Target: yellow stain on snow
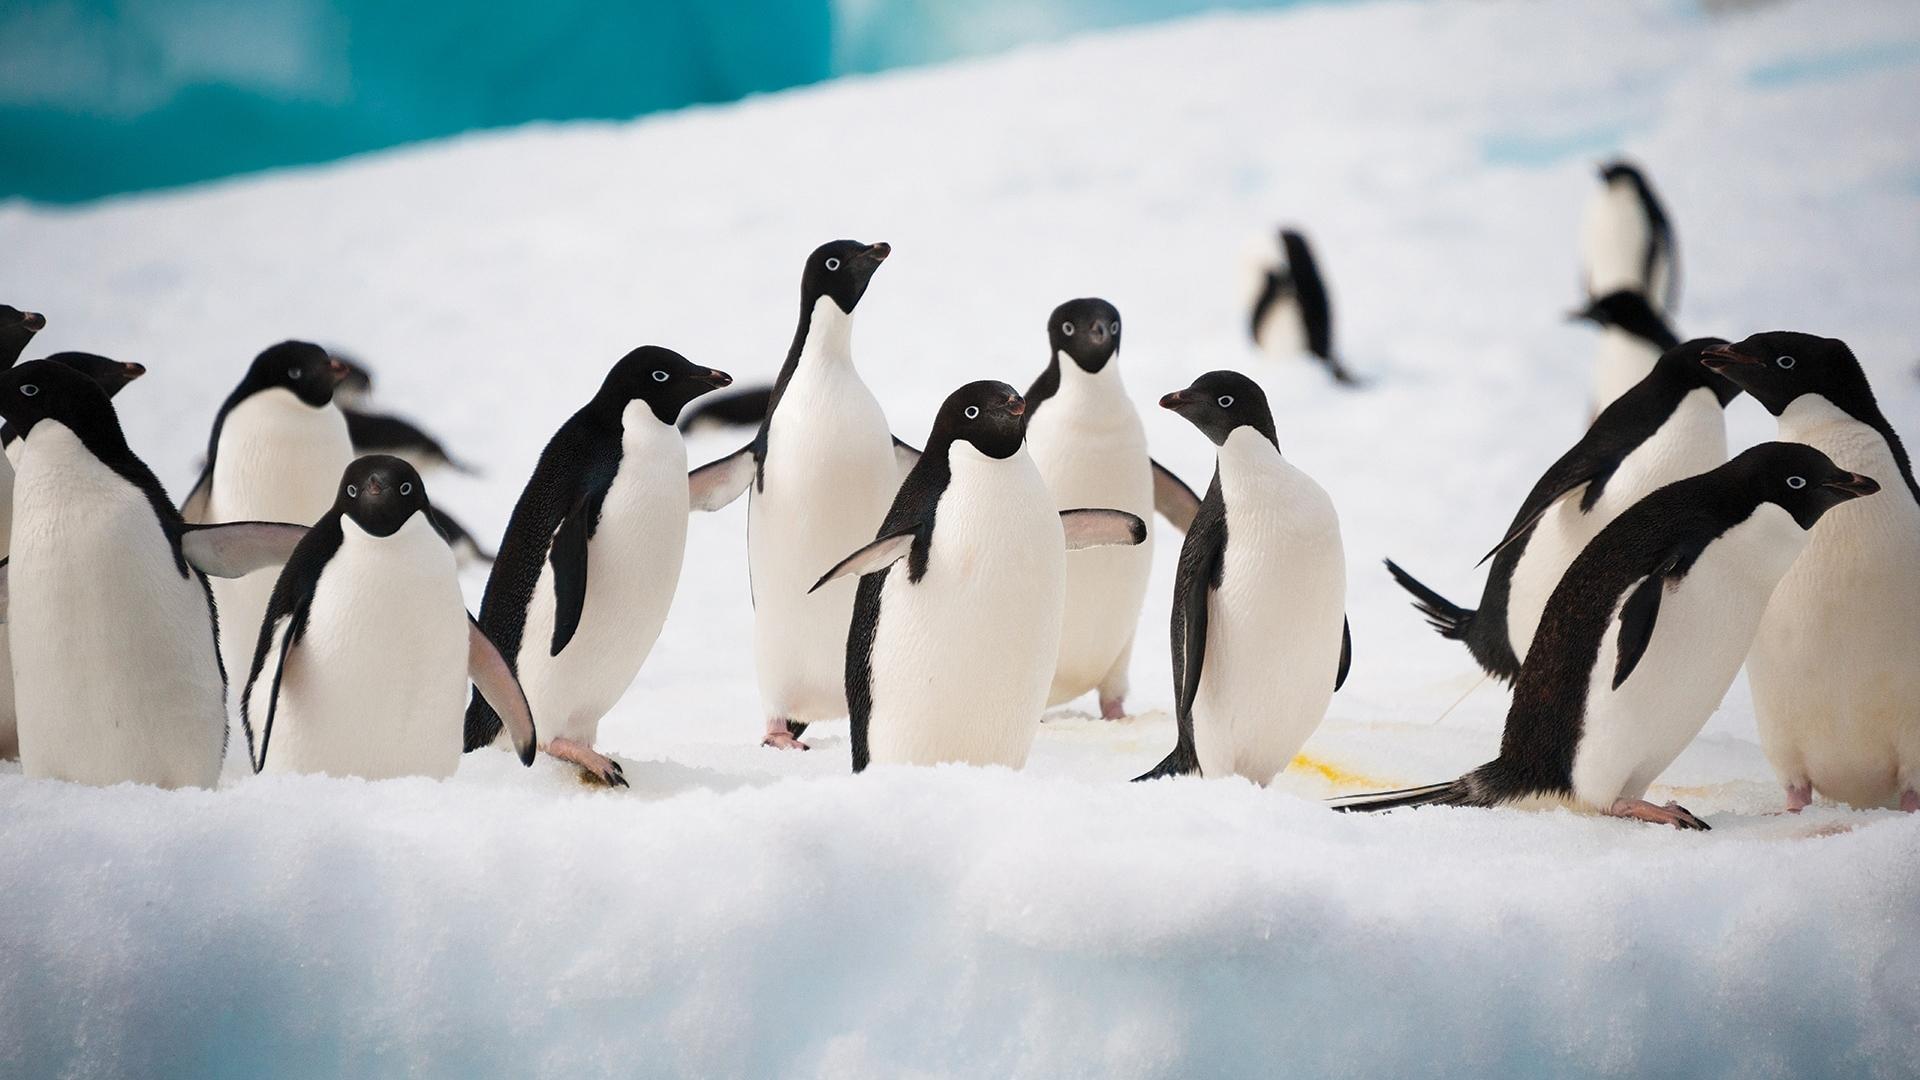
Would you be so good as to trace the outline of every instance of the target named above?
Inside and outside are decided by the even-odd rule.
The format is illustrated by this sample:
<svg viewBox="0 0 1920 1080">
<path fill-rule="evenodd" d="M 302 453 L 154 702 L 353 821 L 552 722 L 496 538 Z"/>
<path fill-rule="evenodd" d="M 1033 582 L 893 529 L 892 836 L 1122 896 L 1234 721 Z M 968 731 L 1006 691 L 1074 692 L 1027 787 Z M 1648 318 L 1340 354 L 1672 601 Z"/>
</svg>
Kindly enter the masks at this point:
<svg viewBox="0 0 1920 1080">
<path fill-rule="evenodd" d="M 1291 762 L 1290 768 L 1317 774 L 1335 787 L 1378 790 L 1394 787 L 1390 782 L 1362 774 L 1349 771 L 1337 765 L 1301 754 Z"/>
</svg>

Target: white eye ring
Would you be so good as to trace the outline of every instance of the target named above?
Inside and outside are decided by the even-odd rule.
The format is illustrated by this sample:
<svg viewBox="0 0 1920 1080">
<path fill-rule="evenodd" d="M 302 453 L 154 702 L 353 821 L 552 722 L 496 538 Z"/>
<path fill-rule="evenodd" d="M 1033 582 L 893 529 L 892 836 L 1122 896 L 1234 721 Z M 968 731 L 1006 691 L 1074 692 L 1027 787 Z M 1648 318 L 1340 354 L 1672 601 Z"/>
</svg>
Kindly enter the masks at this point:
<svg viewBox="0 0 1920 1080">
<path fill-rule="evenodd" d="M 349 484 L 346 489 L 347 496 L 354 499 L 359 494 L 357 485 Z"/>
<path fill-rule="evenodd" d="M 19 388 L 22 395 L 29 397 L 36 396 L 39 392 L 39 387 L 35 384 L 24 384 Z"/>
<path fill-rule="evenodd" d="M 1792 369 L 1795 365 L 1796 361 L 1794 357 L 1782 355 L 1776 359 L 1776 365 L 1783 370 L 1788 369 Z"/>
<path fill-rule="evenodd" d="M 668 378 L 668 374 L 663 370 L 656 369 L 652 373 L 653 380 L 657 382 L 665 382 Z"/>
<path fill-rule="evenodd" d="M 1217 400 L 1218 406 L 1223 409 L 1231 408 L 1235 399 L 1230 395 L 1221 395 Z"/>
<path fill-rule="evenodd" d="M 963 411 L 967 419 L 977 419 L 980 414 L 980 410 L 978 406 L 969 406 Z"/>
<path fill-rule="evenodd" d="M 1115 320 L 1111 325 L 1111 331 L 1112 335 L 1118 337 L 1121 328 L 1119 320 Z"/>
<path fill-rule="evenodd" d="M 299 366 L 294 366 L 287 369 L 287 374 L 290 379 L 297 380 L 301 378 L 302 370 Z"/>
<path fill-rule="evenodd" d="M 829 271 L 836 271 L 840 268 L 841 262 L 837 257 L 830 257 L 825 260 L 825 268 Z"/>
<path fill-rule="evenodd" d="M 1076 330 L 1072 322 L 1063 322 L 1061 325 L 1061 330 L 1064 336 L 1072 336 Z"/>
<path fill-rule="evenodd" d="M 1805 487 L 1807 483 L 1806 479 L 1797 475 L 1787 477 L 1786 482 L 1788 487 L 1795 490 L 1799 490 Z"/>
<path fill-rule="evenodd" d="M 411 495 L 414 486 L 409 482 L 403 482 L 399 489 L 401 495 Z"/>
</svg>

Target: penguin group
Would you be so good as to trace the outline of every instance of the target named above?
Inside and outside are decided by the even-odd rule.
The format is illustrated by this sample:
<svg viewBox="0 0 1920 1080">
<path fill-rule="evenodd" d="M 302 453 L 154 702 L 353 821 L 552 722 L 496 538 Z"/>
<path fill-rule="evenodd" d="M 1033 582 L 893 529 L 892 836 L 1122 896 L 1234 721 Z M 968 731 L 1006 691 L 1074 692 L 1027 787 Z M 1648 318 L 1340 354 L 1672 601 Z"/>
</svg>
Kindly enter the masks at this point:
<svg viewBox="0 0 1920 1080">
<path fill-rule="evenodd" d="M 1176 734 L 1161 763 L 1136 779 L 1233 776 L 1271 784 L 1319 726 L 1353 665 L 1345 548 L 1334 497 L 1292 462 L 1261 383 L 1239 370 L 1206 371 L 1158 400 L 1214 447 L 1214 472 L 1201 495 L 1156 460 L 1119 368 L 1123 319 L 1107 299 L 1072 298 L 1046 316 L 1047 361 L 1025 390 L 987 379 L 953 389 L 922 439 L 902 439 L 853 361 L 853 322 L 893 248 L 840 239 L 806 256 L 795 332 L 772 387 L 731 389 L 732 377 L 658 345 L 628 351 L 545 445 L 492 553 L 428 498 L 425 473 L 466 467 L 413 422 L 372 408 L 367 368 L 319 345 L 287 340 L 260 351 L 214 416 L 201 475 L 178 506 L 124 438 L 114 397 L 146 368 L 76 351 L 19 361 L 46 318 L 0 305 L 0 613 L 0 750 L 34 778 L 212 787 L 227 755 L 229 683 L 250 769 L 362 777 L 451 776 L 463 753 L 503 748 L 527 765 L 544 752 L 598 785 L 629 786 L 624 768 L 599 746 L 599 724 L 639 676 L 663 629 L 686 555 L 689 514 L 718 511 L 743 496 L 762 745 L 804 751 L 810 725 L 847 718 L 852 772 L 897 765 L 1025 765 L 1046 710 L 1092 694 L 1104 720 L 1124 719 L 1139 620 L 1148 600 L 1156 515 L 1180 537 L 1167 640 Z M 1504 534 L 1490 536 L 1488 579 L 1476 608 L 1459 606 L 1388 561 L 1420 612 L 1513 695 L 1497 757 L 1453 781 L 1333 800 L 1338 811 L 1547 802 L 1694 830 L 1708 824 L 1682 806 L 1646 802 L 1647 789 L 1700 730 L 1744 664 L 1752 677 L 1762 742 L 1793 811 L 1820 795 L 1855 805 L 1920 809 L 1920 486 L 1846 344 L 1792 331 L 1682 340 L 1672 328 L 1679 272 L 1672 223 L 1642 169 L 1608 164 L 1581 226 L 1581 318 L 1600 328 L 1588 428 L 1525 494 Z M 1330 295 L 1304 233 L 1288 227 L 1261 266 L 1246 327 L 1262 357 L 1306 354 L 1344 386 L 1360 385 L 1334 348 Z M 1778 417 L 1779 440 L 1729 455 L 1723 410 L 1744 393 Z M 740 449 L 690 469 L 683 431 L 707 424 L 755 428 Z M 461 559 L 489 567 L 477 614 L 459 589 Z"/>
</svg>

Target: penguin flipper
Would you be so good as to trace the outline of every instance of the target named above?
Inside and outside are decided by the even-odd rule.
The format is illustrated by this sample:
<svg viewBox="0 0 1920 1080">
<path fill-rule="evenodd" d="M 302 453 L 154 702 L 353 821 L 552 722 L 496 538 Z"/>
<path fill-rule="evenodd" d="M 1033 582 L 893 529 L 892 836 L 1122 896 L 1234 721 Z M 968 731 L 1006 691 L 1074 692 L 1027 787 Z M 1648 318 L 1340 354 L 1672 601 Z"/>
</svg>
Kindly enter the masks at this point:
<svg viewBox="0 0 1920 1080">
<path fill-rule="evenodd" d="M 458 472 L 473 474 L 475 470 L 453 459 L 441 442 L 411 421 L 397 415 L 371 412 L 340 405 L 340 410 L 346 419 L 349 439 L 356 454 L 387 453 L 410 454 L 434 463 L 442 463 Z"/>
<path fill-rule="evenodd" d="M 1133 782 L 1143 782 L 1153 780 L 1198 774 L 1200 770 L 1198 760 L 1190 739 L 1182 739 L 1168 756 L 1152 769 L 1147 772 L 1133 778 Z"/>
<path fill-rule="evenodd" d="M 1138 781 L 1200 773 L 1191 711 L 1204 665 L 1211 592 L 1220 585 L 1222 547 L 1225 537 L 1225 518 L 1217 471 L 1208 494 L 1195 517 L 1180 554 L 1170 626 L 1171 657 L 1175 691 L 1176 747 L 1156 768 L 1134 779 Z"/>
<path fill-rule="evenodd" d="M 1174 473 L 1156 461 L 1150 459 L 1156 511 L 1182 533 L 1187 531 L 1199 509 L 1201 498 Z"/>
<path fill-rule="evenodd" d="M 207 525 L 187 525 L 180 538 L 181 553 L 188 563 L 210 577 L 236 578 L 267 567 L 284 565 L 308 530 L 307 526 L 278 522 L 248 521 Z"/>
<path fill-rule="evenodd" d="M 1616 691 L 1624 684 L 1646 652 L 1656 623 L 1666 578 L 1656 575 L 1645 578 L 1623 604 L 1619 622 L 1616 669 L 1611 686 Z"/>
<path fill-rule="evenodd" d="M 523 690 L 506 659 L 469 613 L 469 633 L 468 674 L 478 692 L 494 710 L 513 742 L 516 753 L 524 766 L 531 766 L 537 747 L 537 735 L 529 704 Z"/>
<path fill-rule="evenodd" d="M 9 587 L 10 573 L 9 575 L 10 557 L 6 558 L 0 558 L 0 625 L 4 625 L 8 621 L 9 598 L 10 594 Z"/>
<path fill-rule="evenodd" d="M 864 546 L 842 560 L 827 572 L 808 590 L 810 594 L 835 579 L 844 576 L 863 576 L 882 570 L 909 554 L 919 532 L 918 526 L 888 534 Z"/>
<path fill-rule="evenodd" d="M 695 469 L 689 475 L 690 509 L 701 511 L 717 511 L 730 504 L 746 491 L 755 479 L 758 465 L 753 444 Z"/>
<path fill-rule="evenodd" d="M 897 466 L 902 479 L 911 472 L 922 456 L 922 452 L 894 435 L 892 440 Z"/>
<path fill-rule="evenodd" d="M 248 740 L 250 763 L 256 775 L 264 769 L 287 660 L 303 631 L 306 612 L 304 605 L 299 609 L 281 612 L 276 620 L 272 612 L 264 624 L 247 684 L 241 699 L 241 715 L 243 730 Z M 264 717 L 258 726 L 257 737 L 254 720 L 258 710 L 254 708 L 254 692 L 270 660 L 272 668 Z"/>
<path fill-rule="evenodd" d="M 1530 532 L 1556 501 L 1585 485 L 1587 489 L 1582 495 L 1580 507 L 1583 513 L 1597 502 L 1606 484 L 1632 446 L 1616 445 L 1612 425 L 1604 425 L 1597 419 L 1586 435 L 1549 467 L 1530 491 L 1501 541 L 1479 561 L 1484 564 L 1521 537 Z"/>
<path fill-rule="evenodd" d="M 193 487 L 181 505 L 180 512 L 183 519 L 190 524 L 204 521 L 210 498 L 213 463 L 210 458 Z"/>
<path fill-rule="evenodd" d="M 1351 662 L 1351 649 L 1350 620 L 1343 616 L 1343 623 L 1340 654 L 1334 689 L 1337 693 L 1343 686 L 1349 673 Z"/>
<path fill-rule="evenodd" d="M 550 656 L 559 656 L 577 631 L 583 611 L 587 587 L 589 541 L 596 529 L 606 491 L 597 487 L 582 494 L 556 530 L 549 554 L 553 572 L 555 603 L 554 625 Z"/>
<path fill-rule="evenodd" d="M 1146 524 L 1136 515 L 1119 510 L 1095 508 L 1084 508 L 1061 511 L 1060 515 L 1067 550 L 1072 551 L 1101 546 L 1133 546 L 1142 543 L 1146 536 Z"/>
<path fill-rule="evenodd" d="M 471 549 L 474 559 L 491 564 L 497 556 L 483 548 L 469 530 L 449 514 L 436 506 L 429 506 L 430 519 L 435 528 L 456 552 L 461 545 L 465 545 Z"/>
</svg>

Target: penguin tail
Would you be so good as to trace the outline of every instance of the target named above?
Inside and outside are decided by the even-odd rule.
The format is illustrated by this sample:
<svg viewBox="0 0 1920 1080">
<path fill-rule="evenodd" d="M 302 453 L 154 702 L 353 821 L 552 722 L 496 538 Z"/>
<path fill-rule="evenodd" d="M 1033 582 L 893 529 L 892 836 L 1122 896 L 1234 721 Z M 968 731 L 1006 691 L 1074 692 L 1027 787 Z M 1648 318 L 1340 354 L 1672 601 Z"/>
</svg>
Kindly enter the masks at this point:
<svg viewBox="0 0 1920 1080">
<path fill-rule="evenodd" d="M 1177 746 L 1165 759 L 1152 769 L 1134 778 L 1133 782 L 1138 782 L 1189 775 L 1197 775 L 1200 770 L 1197 756 L 1191 746 L 1184 744 Z"/>
<path fill-rule="evenodd" d="M 1397 583 L 1415 597 L 1414 607 L 1424 615 L 1431 626 L 1442 636 L 1449 639 L 1465 641 L 1469 638 L 1476 612 L 1453 603 L 1413 577 L 1390 559 L 1384 561 L 1387 569 Z"/>
<path fill-rule="evenodd" d="M 1453 780 L 1435 784 L 1375 793 L 1339 797 L 1328 801 L 1331 808 L 1339 812 L 1372 812 L 1431 805 L 1462 805 L 1470 795 L 1463 780 Z"/>
</svg>

